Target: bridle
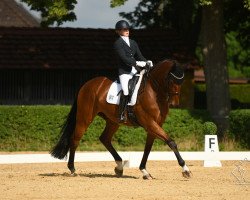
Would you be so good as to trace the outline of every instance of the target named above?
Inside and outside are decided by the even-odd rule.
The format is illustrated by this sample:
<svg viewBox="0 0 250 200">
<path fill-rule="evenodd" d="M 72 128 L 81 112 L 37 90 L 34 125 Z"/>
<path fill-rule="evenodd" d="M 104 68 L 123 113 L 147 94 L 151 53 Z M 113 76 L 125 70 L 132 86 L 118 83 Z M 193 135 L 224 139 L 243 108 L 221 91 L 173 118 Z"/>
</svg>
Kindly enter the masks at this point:
<svg viewBox="0 0 250 200">
<path fill-rule="evenodd" d="M 183 82 L 184 76 L 184 71 L 183 74 L 181 76 L 177 76 L 171 72 L 168 73 L 170 74 L 168 74 L 166 79 L 167 79 L 167 90 L 166 94 L 168 103 L 170 99 L 170 97 L 177 96 L 181 95 L 180 94 L 180 92 L 178 91 L 171 91 L 170 86 L 173 84 L 175 84 L 174 82 L 178 82 L 176 84 L 179 85 Z M 178 81 L 175 81 L 176 80 Z"/>
<path fill-rule="evenodd" d="M 167 75 L 164 82 L 167 83 L 163 86 L 168 90 L 166 91 L 165 92 L 166 99 L 168 103 L 171 97 L 178 95 L 179 97 L 180 93 L 179 91 L 174 91 L 173 93 L 170 89 L 170 85 L 173 84 L 181 85 L 184 79 L 184 71 L 181 76 L 178 76 L 173 73 L 170 71 Z M 152 70 L 149 68 L 148 67 L 144 76 L 145 77 L 144 82 L 144 88 L 149 77 L 150 77 L 150 73 L 148 73 Z M 155 87 L 156 88 L 160 88 L 160 85 L 157 80 L 153 79 L 151 79 L 152 82 Z"/>
</svg>

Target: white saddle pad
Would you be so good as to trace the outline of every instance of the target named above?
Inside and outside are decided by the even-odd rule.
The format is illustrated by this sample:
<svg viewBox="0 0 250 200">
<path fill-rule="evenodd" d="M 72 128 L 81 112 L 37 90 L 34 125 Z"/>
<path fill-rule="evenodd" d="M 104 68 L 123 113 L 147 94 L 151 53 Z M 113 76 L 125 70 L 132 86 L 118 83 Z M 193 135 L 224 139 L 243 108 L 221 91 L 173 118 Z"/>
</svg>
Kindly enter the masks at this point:
<svg viewBox="0 0 250 200">
<path fill-rule="evenodd" d="M 121 90 L 121 85 L 116 81 L 112 83 L 107 95 L 106 100 L 108 103 L 113 104 L 119 105 L 120 99 L 120 93 L 119 93 Z M 138 73 L 136 76 L 139 76 L 139 79 L 135 87 L 135 89 L 132 96 L 131 101 L 127 104 L 131 106 L 132 106 L 136 104 L 137 97 L 139 88 L 142 80 L 143 75 L 145 72 L 145 70 L 142 70 L 139 75 Z"/>
</svg>

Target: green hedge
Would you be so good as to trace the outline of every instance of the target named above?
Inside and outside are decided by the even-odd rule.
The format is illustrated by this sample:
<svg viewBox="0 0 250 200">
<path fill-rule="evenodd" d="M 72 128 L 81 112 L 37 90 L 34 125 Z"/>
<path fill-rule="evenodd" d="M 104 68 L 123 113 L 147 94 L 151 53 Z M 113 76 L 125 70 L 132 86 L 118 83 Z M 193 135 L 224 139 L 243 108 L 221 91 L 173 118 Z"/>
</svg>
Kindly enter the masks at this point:
<svg viewBox="0 0 250 200">
<path fill-rule="evenodd" d="M 232 109 L 249 109 L 250 107 L 250 84 L 230 84 L 229 90 L 230 88 L 230 93 Z M 196 109 L 206 109 L 206 88 L 205 84 L 195 84 L 195 94 L 194 105 Z"/>
<path fill-rule="evenodd" d="M 57 141 L 59 136 L 60 128 L 70 109 L 70 106 L 0 106 L 0 151 L 48 151 Z M 210 120 L 208 113 L 203 110 L 189 110 L 171 109 L 168 117 L 163 126 L 164 130 L 176 141 L 181 151 L 182 150 L 203 150 L 204 137 L 203 132 L 203 123 Z M 141 128 L 134 128 L 121 126 L 113 139 L 114 146 L 120 150 L 143 150 L 146 136 L 145 131 Z M 81 142 L 79 150 L 106 150 L 99 142 L 99 137 L 105 126 L 105 121 L 97 116 L 88 129 Z M 246 126 L 247 121 L 240 123 L 235 123 L 242 118 L 249 120 L 249 110 L 245 110 L 243 114 L 233 112 L 230 116 L 233 125 L 230 134 L 238 133 L 236 139 L 243 143 L 243 147 L 248 147 L 246 141 L 249 141 L 249 125 Z M 156 140 L 154 145 L 153 150 L 165 150 L 165 146 L 160 140 Z M 242 115 L 248 115 L 243 118 Z"/>
<path fill-rule="evenodd" d="M 250 149 L 250 110 L 244 109 L 246 110 L 237 110 L 231 111 L 230 116 L 230 132 L 233 137 L 238 141 L 239 141 L 241 145 L 245 148 Z"/>
<path fill-rule="evenodd" d="M 59 133 L 61 124 L 63 123 L 63 119 L 69 111 L 70 106 L 0 106 L 0 151 L 19 151 L 26 150 L 24 151 L 33 150 L 47 150 L 55 143 Z"/>
</svg>

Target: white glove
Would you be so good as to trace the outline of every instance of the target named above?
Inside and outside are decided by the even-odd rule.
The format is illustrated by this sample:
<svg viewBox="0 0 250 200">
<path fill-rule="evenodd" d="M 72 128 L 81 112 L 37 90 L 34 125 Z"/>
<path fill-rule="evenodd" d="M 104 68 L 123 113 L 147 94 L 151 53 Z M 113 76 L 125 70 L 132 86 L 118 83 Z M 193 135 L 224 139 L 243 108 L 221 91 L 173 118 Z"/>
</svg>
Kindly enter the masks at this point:
<svg viewBox="0 0 250 200">
<path fill-rule="evenodd" d="M 147 66 L 146 65 L 146 62 L 144 61 L 136 61 L 136 66 L 143 67 Z"/>
<path fill-rule="evenodd" d="M 146 62 L 148 66 L 153 67 L 153 62 L 150 60 L 149 60 Z"/>
<path fill-rule="evenodd" d="M 136 74 L 137 72 L 136 68 L 133 66 L 131 71 L 132 75 Z"/>
</svg>

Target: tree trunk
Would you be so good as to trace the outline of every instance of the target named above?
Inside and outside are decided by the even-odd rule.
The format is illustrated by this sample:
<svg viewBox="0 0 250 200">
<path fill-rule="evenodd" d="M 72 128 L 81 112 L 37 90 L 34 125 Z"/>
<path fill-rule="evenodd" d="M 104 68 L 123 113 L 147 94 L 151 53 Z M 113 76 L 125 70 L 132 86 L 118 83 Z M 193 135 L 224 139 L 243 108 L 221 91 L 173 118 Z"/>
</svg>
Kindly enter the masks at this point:
<svg viewBox="0 0 250 200">
<path fill-rule="evenodd" d="M 208 111 L 210 112 L 212 118 L 217 126 L 219 139 L 223 139 L 224 135 L 229 127 L 229 114 L 231 107 L 230 101 L 229 86 L 229 82 L 227 66 L 226 55 L 226 49 L 225 38 L 223 28 L 223 0 L 213 0 L 211 5 L 203 7 L 202 16 L 202 37 L 205 71 L 206 86 L 207 104 Z"/>
</svg>

